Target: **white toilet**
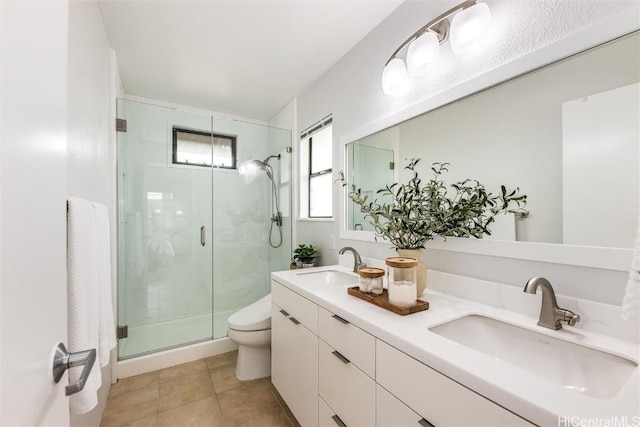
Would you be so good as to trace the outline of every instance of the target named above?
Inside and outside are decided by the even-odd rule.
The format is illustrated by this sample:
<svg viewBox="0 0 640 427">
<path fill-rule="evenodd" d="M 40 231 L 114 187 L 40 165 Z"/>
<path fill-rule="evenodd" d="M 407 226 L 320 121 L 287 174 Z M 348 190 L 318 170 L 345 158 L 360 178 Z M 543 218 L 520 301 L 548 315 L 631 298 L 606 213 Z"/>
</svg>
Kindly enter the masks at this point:
<svg viewBox="0 0 640 427">
<path fill-rule="evenodd" d="M 256 302 L 234 313 L 228 320 L 228 337 L 239 345 L 236 372 L 236 377 L 242 381 L 266 377 L 271 374 L 271 293 Z"/>
</svg>

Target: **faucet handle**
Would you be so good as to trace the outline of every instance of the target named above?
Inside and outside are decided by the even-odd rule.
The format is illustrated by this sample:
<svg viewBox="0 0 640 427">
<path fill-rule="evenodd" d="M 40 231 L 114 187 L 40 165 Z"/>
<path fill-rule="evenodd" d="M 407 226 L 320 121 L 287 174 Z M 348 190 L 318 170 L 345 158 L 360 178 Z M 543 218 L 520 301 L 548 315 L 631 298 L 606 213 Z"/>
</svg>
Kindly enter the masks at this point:
<svg viewBox="0 0 640 427">
<path fill-rule="evenodd" d="M 576 323 L 580 321 L 580 316 L 568 310 L 566 310 L 564 321 L 565 320 L 569 326 L 575 326 Z"/>
</svg>

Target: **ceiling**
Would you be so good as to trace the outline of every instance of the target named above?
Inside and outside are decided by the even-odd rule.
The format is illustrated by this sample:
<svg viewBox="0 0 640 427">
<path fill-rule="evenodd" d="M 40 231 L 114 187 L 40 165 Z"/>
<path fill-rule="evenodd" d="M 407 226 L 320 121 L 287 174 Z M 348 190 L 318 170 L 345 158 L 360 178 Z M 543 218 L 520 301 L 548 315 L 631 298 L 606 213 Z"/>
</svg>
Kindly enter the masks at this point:
<svg viewBox="0 0 640 427">
<path fill-rule="evenodd" d="M 126 93 L 260 120 L 270 120 L 293 98 L 312 84 L 398 6 L 402 0 L 168 0 L 98 0 L 107 35 L 117 54 L 119 69 Z"/>
</svg>

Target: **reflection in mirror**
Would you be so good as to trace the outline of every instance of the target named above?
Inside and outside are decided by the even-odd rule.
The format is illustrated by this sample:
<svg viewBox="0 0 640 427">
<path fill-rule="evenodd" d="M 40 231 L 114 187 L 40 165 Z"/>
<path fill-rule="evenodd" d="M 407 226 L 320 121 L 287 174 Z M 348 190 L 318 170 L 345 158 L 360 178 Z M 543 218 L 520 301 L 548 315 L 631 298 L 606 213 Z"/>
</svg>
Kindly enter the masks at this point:
<svg viewBox="0 0 640 427">
<path fill-rule="evenodd" d="M 347 145 L 347 166 L 349 182 L 373 192 L 385 186 L 361 170 L 374 167 L 373 163 L 359 159 L 357 146 L 393 148 L 396 164 L 394 180 L 407 181 L 403 168 L 410 158 L 423 158 L 423 167 L 434 162 L 450 162 L 449 183 L 469 178 L 477 179 L 491 189 L 503 184 L 509 187 L 519 187 L 522 193 L 527 194 L 529 216 L 525 218 L 514 217 L 516 241 L 624 248 L 632 247 L 639 213 L 640 165 L 640 35 L 635 32 L 444 106 Z M 347 230 L 367 229 L 368 220 L 358 216 L 351 201 L 347 200 Z"/>
<path fill-rule="evenodd" d="M 398 134 L 395 126 L 347 145 L 347 154 L 348 164 L 346 170 L 346 177 L 348 182 L 359 183 L 362 195 L 367 196 L 370 201 L 377 199 L 383 202 L 387 197 L 376 194 L 377 190 L 384 188 L 394 182 L 398 176 L 396 172 L 398 145 Z M 373 231 L 374 229 L 370 222 L 360 210 L 359 207 L 350 202 L 347 206 L 347 227 L 352 230 L 367 231 Z"/>
</svg>

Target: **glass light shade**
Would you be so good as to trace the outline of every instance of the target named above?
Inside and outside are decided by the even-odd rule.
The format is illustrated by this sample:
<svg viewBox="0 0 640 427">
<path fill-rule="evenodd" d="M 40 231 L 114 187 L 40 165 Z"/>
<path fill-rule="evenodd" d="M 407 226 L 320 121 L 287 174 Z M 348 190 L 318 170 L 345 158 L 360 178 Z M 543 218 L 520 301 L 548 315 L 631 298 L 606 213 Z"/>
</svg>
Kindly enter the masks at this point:
<svg viewBox="0 0 640 427">
<path fill-rule="evenodd" d="M 406 66 L 403 60 L 398 58 L 393 58 L 385 67 L 382 74 L 382 87 L 385 94 L 390 95 L 397 95 L 403 93 L 406 89 L 408 81 L 408 76 Z"/>
<path fill-rule="evenodd" d="M 435 68 L 439 59 L 439 52 L 440 48 L 438 38 L 433 32 L 427 31 L 415 40 L 409 45 L 407 56 L 407 66 L 409 74 L 413 76 L 419 76 L 424 74 Z"/>
<path fill-rule="evenodd" d="M 452 19 L 450 31 L 450 41 L 453 52 L 458 55 L 473 55 L 478 54 L 485 50 L 488 46 L 489 38 L 489 34 L 491 27 L 491 15 L 489 7 L 486 3 L 478 3 L 457 13 Z"/>
</svg>

